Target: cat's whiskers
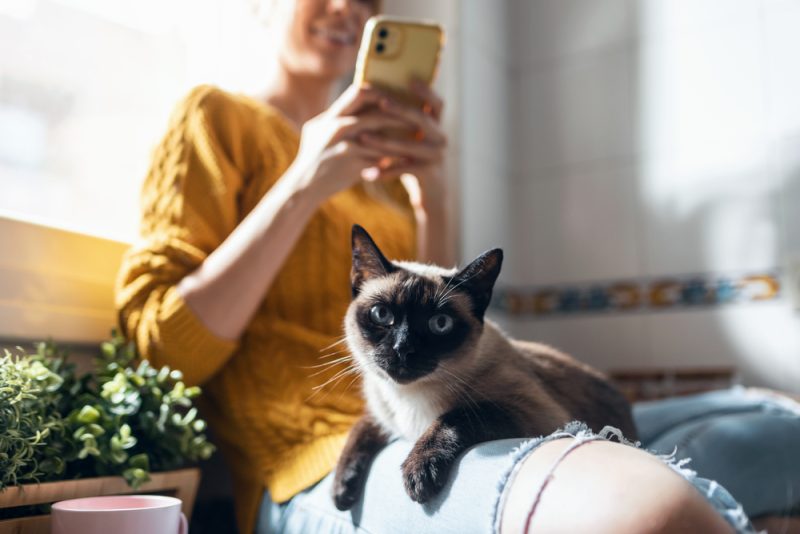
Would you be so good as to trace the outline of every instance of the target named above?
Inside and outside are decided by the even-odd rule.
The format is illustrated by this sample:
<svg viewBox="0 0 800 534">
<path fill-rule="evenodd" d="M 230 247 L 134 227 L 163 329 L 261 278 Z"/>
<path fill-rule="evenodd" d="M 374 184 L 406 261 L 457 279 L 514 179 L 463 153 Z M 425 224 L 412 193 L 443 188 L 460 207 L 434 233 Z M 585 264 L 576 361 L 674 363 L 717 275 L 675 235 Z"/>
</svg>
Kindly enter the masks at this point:
<svg viewBox="0 0 800 534">
<path fill-rule="evenodd" d="M 325 347 L 319 350 L 321 351 L 318 352 L 323 352 L 328 350 L 346 341 L 347 339 L 347 334 L 344 334 L 343 336 L 336 341 Z"/>
<path fill-rule="evenodd" d="M 332 384 L 340 379 L 353 373 L 358 372 L 358 369 L 351 365 L 347 367 L 338 371 L 330 378 L 322 384 L 313 387 L 312 389 L 316 390 L 324 388 L 327 386 Z"/>
<path fill-rule="evenodd" d="M 333 357 L 350 351 L 349 347 L 346 347 L 339 350 L 319 356 L 319 359 L 325 359 Z"/>
<path fill-rule="evenodd" d="M 300 366 L 300 368 L 305 369 L 309 369 L 309 370 L 313 369 L 326 368 L 332 368 L 340 364 L 349 360 L 351 356 L 344 356 L 346 357 L 339 358 L 335 360 L 316 365 L 304 366 Z"/>
<path fill-rule="evenodd" d="M 312 387 L 313 392 L 306 400 L 308 401 L 313 400 L 316 396 L 322 392 L 324 392 L 324 399 L 333 389 L 335 383 L 353 374 L 359 374 L 359 370 L 352 367 L 345 368 L 347 369 L 342 370 L 322 384 Z"/>
<path fill-rule="evenodd" d="M 447 303 L 449 299 L 448 297 L 460 286 L 475 277 L 478 273 L 477 272 L 472 274 L 472 275 L 460 280 L 459 282 L 450 288 L 447 292 L 442 295 L 437 303 L 438 306 L 441 306 Z"/>
<path fill-rule="evenodd" d="M 367 371 L 364 371 L 373 365 L 371 362 L 361 362 L 352 358 L 350 365 L 346 368 L 339 371 L 332 377 L 322 384 L 313 387 L 314 392 L 307 398 L 307 401 L 314 399 L 319 393 L 324 392 L 322 399 L 333 391 L 334 384 L 352 375 L 353 378 L 344 390 L 339 393 L 344 393 Z"/>
<path fill-rule="evenodd" d="M 317 376 L 323 374 L 340 365 L 352 359 L 348 356 L 334 361 L 323 364 L 312 366 L 305 366 L 301 368 L 307 369 L 322 368 L 317 371 L 307 376 L 312 377 Z"/>
<path fill-rule="evenodd" d="M 447 290 L 449 286 L 455 278 L 456 277 L 450 277 L 446 284 L 438 289 L 434 295 L 434 299 L 433 297 L 434 302 L 438 302 L 439 299 L 442 294 Z"/>
</svg>

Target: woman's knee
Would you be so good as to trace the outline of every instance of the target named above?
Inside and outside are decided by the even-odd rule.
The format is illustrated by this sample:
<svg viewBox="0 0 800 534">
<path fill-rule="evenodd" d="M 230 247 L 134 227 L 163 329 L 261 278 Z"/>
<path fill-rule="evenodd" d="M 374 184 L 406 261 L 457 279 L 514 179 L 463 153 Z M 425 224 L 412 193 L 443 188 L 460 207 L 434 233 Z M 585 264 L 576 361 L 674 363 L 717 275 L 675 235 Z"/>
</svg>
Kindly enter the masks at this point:
<svg viewBox="0 0 800 534">
<path fill-rule="evenodd" d="M 574 441 L 571 437 L 545 443 L 527 457 L 510 486 L 501 519 L 501 534 L 515 534 L 527 531 L 531 533 L 570 532 L 654 533 L 671 532 L 730 532 L 728 525 L 692 485 L 658 459 L 643 451 L 621 444 L 603 441 L 586 442 L 569 452 L 553 471 L 554 463 Z"/>
</svg>

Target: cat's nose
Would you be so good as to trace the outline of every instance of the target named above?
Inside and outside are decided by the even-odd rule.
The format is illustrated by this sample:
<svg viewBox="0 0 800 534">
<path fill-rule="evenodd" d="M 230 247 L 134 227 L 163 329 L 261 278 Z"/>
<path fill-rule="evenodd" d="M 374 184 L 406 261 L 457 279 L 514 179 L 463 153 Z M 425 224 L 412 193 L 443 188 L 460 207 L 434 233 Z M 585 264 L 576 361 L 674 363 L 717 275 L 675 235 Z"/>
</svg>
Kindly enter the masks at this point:
<svg viewBox="0 0 800 534">
<path fill-rule="evenodd" d="M 406 341 L 399 341 L 394 342 L 393 348 L 401 360 L 405 361 L 408 355 L 413 353 L 414 349 L 412 345 Z"/>
</svg>

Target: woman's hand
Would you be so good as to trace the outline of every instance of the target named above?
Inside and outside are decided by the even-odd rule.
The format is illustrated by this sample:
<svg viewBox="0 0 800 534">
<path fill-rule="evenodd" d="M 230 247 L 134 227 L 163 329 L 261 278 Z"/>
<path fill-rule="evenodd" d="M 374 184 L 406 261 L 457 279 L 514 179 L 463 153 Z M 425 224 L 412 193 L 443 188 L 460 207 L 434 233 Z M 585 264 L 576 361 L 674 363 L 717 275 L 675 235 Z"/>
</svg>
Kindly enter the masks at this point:
<svg viewBox="0 0 800 534">
<path fill-rule="evenodd" d="M 443 108 L 443 100 L 423 82 L 413 82 L 411 88 L 424 102 L 422 109 L 413 108 L 386 97 L 379 100 L 380 109 L 390 117 L 402 119 L 416 134 L 413 139 L 404 140 L 388 138 L 375 131 L 365 131 L 360 136 L 363 146 L 378 151 L 385 156 L 392 156 L 393 165 L 381 165 L 367 173 L 367 179 L 379 179 L 401 175 L 412 175 L 417 180 L 410 180 L 403 176 L 403 182 L 415 209 L 424 211 L 427 215 L 443 213 L 445 209 L 446 191 L 444 164 L 447 139 L 441 125 L 441 116 Z"/>
<path fill-rule="evenodd" d="M 323 113 L 305 123 L 302 129 L 299 151 L 288 172 L 298 180 L 298 185 L 312 194 L 315 202 L 320 203 L 332 195 L 353 185 L 370 175 L 365 169 L 375 169 L 383 157 L 397 155 L 392 149 L 381 146 L 372 146 L 359 141 L 367 134 L 376 134 L 380 130 L 392 128 L 409 129 L 409 120 L 399 115 L 380 110 L 381 102 L 387 101 L 388 96 L 373 88 L 351 86 Z"/>
</svg>

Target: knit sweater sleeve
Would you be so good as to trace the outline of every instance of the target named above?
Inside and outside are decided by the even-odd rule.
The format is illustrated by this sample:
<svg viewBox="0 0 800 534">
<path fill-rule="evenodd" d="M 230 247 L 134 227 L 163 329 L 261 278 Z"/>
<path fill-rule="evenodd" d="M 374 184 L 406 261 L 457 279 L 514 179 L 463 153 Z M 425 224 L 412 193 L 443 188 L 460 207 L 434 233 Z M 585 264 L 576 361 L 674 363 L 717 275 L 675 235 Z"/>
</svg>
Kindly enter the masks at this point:
<svg viewBox="0 0 800 534">
<path fill-rule="evenodd" d="M 135 341 L 141 355 L 156 365 L 168 365 L 183 372 L 187 384 L 201 384 L 211 377 L 226 361 L 237 348 L 237 341 L 223 339 L 212 333 L 191 310 L 175 288 L 183 277 L 195 270 L 238 224 L 239 216 L 237 203 L 246 170 L 246 157 L 242 145 L 242 134 L 235 107 L 227 94 L 213 87 L 203 86 L 192 91 L 173 113 L 167 133 L 154 151 L 150 169 L 142 190 L 141 240 L 126 253 L 117 279 L 116 297 L 119 325 L 126 337 Z"/>
</svg>

